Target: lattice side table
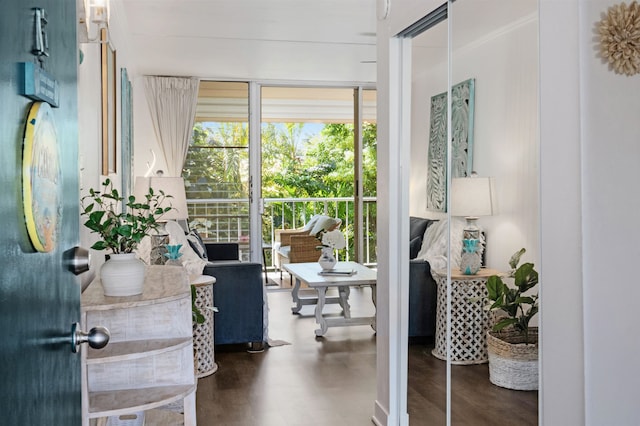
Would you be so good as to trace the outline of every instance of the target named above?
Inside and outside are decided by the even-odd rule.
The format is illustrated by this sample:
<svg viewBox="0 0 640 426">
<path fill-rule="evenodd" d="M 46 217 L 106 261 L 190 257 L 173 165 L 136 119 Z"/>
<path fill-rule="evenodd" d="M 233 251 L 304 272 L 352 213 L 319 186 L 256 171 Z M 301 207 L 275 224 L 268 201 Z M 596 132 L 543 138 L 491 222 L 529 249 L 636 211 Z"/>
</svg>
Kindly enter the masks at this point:
<svg viewBox="0 0 640 426">
<path fill-rule="evenodd" d="M 217 371 L 218 366 L 215 362 L 214 351 L 214 334 L 213 289 L 213 284 L 217 281 L 214 277 L 204 275 L 191 279 L 191 285 L 195 286 L 196 292 L 195 305 L 205 317 L 205 321 L 201 324 L 193 323 L 193 344 L 194 350 L 195 372 L 197 378 L 205 377 L 212 374 Z"/>
<path fill-rule="evenodd" d="M 464 275 L 458 270 L 453 270 L 451 276 L 451 363 L 463 365 L 486 363 L 488 360 L 486 334 L 492 325 L 494 316 L 491 312 L 484 310 L 485 301 L 470 302 L 471 299 L 487 296 L 486 281 L 491 275 L 504 275 L 501 271 L 490 269 L 482 269 L 475 275 Z M 437 358 L 446 360 L 446 339 L 447 275 L 446 271 L 432 271 L 437 284 L 437 307 L 435 347 L 431 353 Z"/>
</svg>

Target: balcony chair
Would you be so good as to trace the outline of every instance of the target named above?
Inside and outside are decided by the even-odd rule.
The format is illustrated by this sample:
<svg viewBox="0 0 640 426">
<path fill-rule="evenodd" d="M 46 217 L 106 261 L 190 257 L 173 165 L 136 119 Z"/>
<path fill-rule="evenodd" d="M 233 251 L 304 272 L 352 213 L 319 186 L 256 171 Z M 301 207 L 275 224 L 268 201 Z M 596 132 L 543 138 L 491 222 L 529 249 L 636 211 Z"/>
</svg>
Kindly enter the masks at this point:
<svg viewBox="0 0 640 426">
<path fill-rule="evenodd" d="M 276 230 L 274 249 L 275 266 L 280 272 L 280 277 L 282 280 L 282 264 L 293 263 L 314 262 L 318 260 L 320 256 L 320 252 L 317 248 L 320 243 L 316 237 L 317 233 L 323 230 L 330 231 L 339 228 L 342 222 L 341 219 L 337 219 L 324 215 L 315 215 L 306 223 L 304 227 L 296 229 L 282 229 Z"/>
</svg>

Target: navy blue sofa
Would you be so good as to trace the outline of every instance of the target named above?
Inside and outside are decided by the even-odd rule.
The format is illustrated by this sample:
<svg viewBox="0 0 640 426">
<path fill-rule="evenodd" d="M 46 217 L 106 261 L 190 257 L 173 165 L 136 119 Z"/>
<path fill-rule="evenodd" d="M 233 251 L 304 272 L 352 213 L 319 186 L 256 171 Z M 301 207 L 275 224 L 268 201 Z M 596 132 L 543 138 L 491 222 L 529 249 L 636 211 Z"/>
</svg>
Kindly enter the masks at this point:
<svg viewBox="0 0 640 426">
<path fill-rule="evenodd" d="M 426 260 L 415 259 L 422 245 L 423 236 L 426 229 L 438 221 L 416 217 L 410 217 L 410 255 L 409 278 L 409 315 L 408 334 L 410 338 L 429 338 L 435 336 L 437 289 L 436 284 L 431 274 L 431 269 L 429 264 Z"/>
<path fill-rule="evenodd" d="M 217 282 L 213 285 L 214 304 L 218 309 L 214 319 L 214 345 L 237 344 L 251 344 L 251 349 L 260 350 L 263 346 L 263 294 L 262 263 L 240 262 L 238 252 L 238 245 L 233 243 L 206 243 L 208 263 L 204 269 L 203 274 L 215 277 Z"/>
</svg>

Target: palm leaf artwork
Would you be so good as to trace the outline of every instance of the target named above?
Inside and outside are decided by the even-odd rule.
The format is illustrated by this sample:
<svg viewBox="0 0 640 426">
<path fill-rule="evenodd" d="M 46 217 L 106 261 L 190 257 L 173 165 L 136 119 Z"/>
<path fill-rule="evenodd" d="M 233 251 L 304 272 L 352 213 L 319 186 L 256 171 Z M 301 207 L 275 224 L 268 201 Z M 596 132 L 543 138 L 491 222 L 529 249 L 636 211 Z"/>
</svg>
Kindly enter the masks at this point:
<svg viewBox="0 0 640 426">
<path fill-rule="evenodd" d="M 448 120 L 448 112 L 447 103 L 448 93 L 446 92 L 431 97 L 429 142 L 428 151 L 427 194 L 427 210 L 446 211 L 447 178 Z M 470 175 L 472 168 L 472 152 L 474 124 L 474 113 L 475 79 L 469 79 L 452 87 L 451 94 L 451 121 L 452 125 L 451 138 L 451 177 L 464 177 Z"/>
</svg>

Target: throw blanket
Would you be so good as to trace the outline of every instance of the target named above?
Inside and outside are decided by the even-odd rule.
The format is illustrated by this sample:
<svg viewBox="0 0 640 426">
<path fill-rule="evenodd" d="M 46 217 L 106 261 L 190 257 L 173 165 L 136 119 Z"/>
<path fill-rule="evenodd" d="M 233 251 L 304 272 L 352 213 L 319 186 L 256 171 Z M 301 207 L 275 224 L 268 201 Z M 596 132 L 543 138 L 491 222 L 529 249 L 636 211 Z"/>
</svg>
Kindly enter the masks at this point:
<svg viewBox="0 0 640 426">
<path fill-rule="evenodd" d="M 447 270 L 447 248 L 448 220 L 445 218 L 428 227 L 424 235 L 421 249 L 415 258 L 425 260 L 430 264 L 432 270 Z M 452 218 L 451 225 L 451 268 L 458 268 L 461 260 L 463 231 L 467 221 L 460 218 Z M 482 255 L 485 241 L 483 239 L 480 254 Z"/>
</svg>

